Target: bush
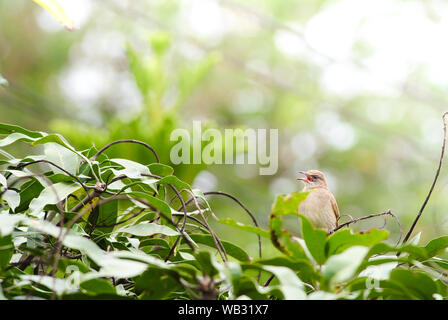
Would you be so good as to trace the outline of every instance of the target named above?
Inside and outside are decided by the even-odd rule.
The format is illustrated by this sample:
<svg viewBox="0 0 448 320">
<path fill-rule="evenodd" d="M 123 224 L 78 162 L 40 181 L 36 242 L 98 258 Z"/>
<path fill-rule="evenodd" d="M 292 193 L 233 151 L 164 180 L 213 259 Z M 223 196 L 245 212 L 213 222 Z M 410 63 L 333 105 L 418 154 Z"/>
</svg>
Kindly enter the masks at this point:
<svg viewBox="0 0 448 320">
<path fill-rule="evenodd" d="M 159 157 L 150 145 L 134 140 L 113 142 L 98 151 L 93 148 L 85 151 L 76 150 L 61 135 L 30 131 L 17 126 L 0 124 L 0 147 L 22 142 L 43 146 L 43 153 L 19 159 L 0 149 L 2 155 L 0 180 L 1 188 L 0 235 L 0 297 L 11 299 L 23 296 L 47 299 L 232 299 L 446 299 L 448 263 L 445 252 L 448 245 L 448 236 L 435 239 L 424 246 L 418 246 L 418 236 L 405 245 L 393 246 L 386 243 L 389 231 L 374 229 L 359 234 L 342 228 L 330 235 L 321 230 L 314 229 L 308 220 L 296 212 L 299 204 L 306 196 L 305 192 L 278 196 L 272 208 L 268 230 L 259 228 L 254 215 L 232 195 L 220 192 L 203 193 L 176 177 L 171 167 L 158 162 Z M 251 257 L 241 248 L 230 242 L 221 240 L 208 223 L 208 217 L 216 218 L 206 197 L 211 194 L 230 197 L 252 217 L 255 226 L 242 224 L 230 218 L 217 220 L 239 232 L 253 233 L 260 246 L 259 257 Z M 148 165 L 123 158 L 107 158 L 107 149 L 118 143 L 134 143 L 136 148 L 147 148 L 154 161 Z M 292 215 L 301 220 L 303 239 L 294 237 L 282 227 L 284 215 Z M 261 237 L 269 238 L 279 251 L 278 257 L 262 259 Z"/>
</svg>

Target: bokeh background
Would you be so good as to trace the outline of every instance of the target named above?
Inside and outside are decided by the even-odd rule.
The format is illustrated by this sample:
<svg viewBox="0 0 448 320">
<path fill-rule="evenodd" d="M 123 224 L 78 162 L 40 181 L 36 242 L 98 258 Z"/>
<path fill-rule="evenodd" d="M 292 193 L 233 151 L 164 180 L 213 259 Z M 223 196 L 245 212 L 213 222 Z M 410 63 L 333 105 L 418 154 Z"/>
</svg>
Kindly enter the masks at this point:
<svg viewBox="0 0 448 320">
<path fill-rule="evenodd" d="M 443 136 L 441 113 L 448 110 L 448 2 L 440 0 L 300 0 L 139 0 L 59 0 L 78 27 L 73 33 L 65 30 L 45 11 L 30 0 L 0 0 L 0 72 L 11 84 L 0 90 L 0 121 L 24 126 L 30 129 L 62 133 L 78 149 L 88 149 L 93 143 L 97 148 L 115 139 L 130 138 L 143 140 L 154 146 L 164 162 L 169 163 L 169 135 L 174 128 L 191 128 L 192 120 L 201 120 L 213 128 L 279 128 L 279 171 L 273 176 L 259 176 L 257 165 L 177 165 L 175 174 L 204 191 L 219 190 L 234 194 L 255 213 L 262 227 L 267 228 L 269 211 L 276 194 L 296 191 L 303 187 L 296 180 L 299 170 L 320 169 L 326 174 L 342 213 L 357 217 L 390 209 L 398 216 L 405 232 L 409 228 L 429 189 L 437 167 Z M 439 182 L 415 232 L 421 232 L 422 242 L 448 232 L 448 178 L 443 168 Z M 257 251 L 256 238 L 223 225 L 213 224 L 221 238 L 239 243 L 255 256 Z M 219 218 L 232 217 L 244 223 L 251 223 L 243 211 L 226 199 L 210 198 Z M 124 154 L 131 159 L 148 163 L 153 160 L 144 148 L 121 145 L 110 150 L 117 155 Z M 383 226 L 384 220 L 378 219 L 358 224 L 352 229 L 359 230 Z M 391 243 L 399 238 L 399 228 L 390 218 L 385 228 L 391 231 Z M 298 223 L 288 219 L 289 228 L 297 233 Z M 274 249 L 265 241 L 265 255 L 274 254 Z M 10 152 L 23 153 L 29 150 L 25 147 Z"/>
</svg>

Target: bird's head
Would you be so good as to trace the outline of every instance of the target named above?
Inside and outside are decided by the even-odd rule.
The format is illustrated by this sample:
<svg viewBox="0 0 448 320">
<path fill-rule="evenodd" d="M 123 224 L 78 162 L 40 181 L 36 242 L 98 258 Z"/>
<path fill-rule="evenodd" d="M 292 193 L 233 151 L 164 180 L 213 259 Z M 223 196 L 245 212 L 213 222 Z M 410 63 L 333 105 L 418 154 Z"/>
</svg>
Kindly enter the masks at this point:
<svg viewBox="0 0 448 320">
<path fill-rule="evenodd" d="M 301 177 L 296 179 L 301 181 L 305 184 L 304 191 L 316 188 L 328 188 L 328 185 L 326 181 L 325 177 L 323 173 L 317 170 L 310 170 L 305 172 L 303 171 L 298 172 L 302 174 L 306 177 Z"/>
</svg>

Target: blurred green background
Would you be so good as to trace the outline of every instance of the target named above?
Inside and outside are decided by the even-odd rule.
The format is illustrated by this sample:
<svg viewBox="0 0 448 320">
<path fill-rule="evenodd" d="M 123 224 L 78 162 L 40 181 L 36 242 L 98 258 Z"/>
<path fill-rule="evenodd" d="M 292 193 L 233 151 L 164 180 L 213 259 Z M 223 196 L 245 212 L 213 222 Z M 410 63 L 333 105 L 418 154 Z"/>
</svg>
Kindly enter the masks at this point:
<svg viewBox="0 0 448 320">
<path fill-rule="evenodd" d="M 234 194 L 255 213 L 262 227 L 267 228 L 269 211 L 276 194 L 297 191 L 303 187 L 296 179 L 300 170 L 319 169 L 325 173 L 342 213 L 357 217 L 390 209 L 397 215 L 406 231 L 420 208 L 434 177 L 443 136 L 441 114 L 448 109 L 448 44 L 445 40 L 448 27 L 448 3 L 441 1 L 354 0 L 330 1 L 308 0 L 184 0 L 180 1 L 70 0 L 60 1 L 77 26 L 77 31 L 66 31 L 45 11 L 30 0 L 0 0 L 0 72 L 11 84 L 0 89 L 0 121 L 20 125 L 30 129 L 60 133 L 79 149 L 88 149 L 93 142 L 98 148 L 111 141 L 125 138 L 143 140 L 155 147 L 163 162 L 169 164 L 170 134 L 174 128 L 191 128 L 193 120 L 200 120 L 214 128 L 279 128 L 279 171 L 273 176 L 259 176 L 258 165 L 175 165 L 175 175 L 204 191 L 219 190 Z M 423 241 L 448 232 L 447 174 L 444 168 L 434 193 L 414 234 L 421 231 Z M 255 237 L 215 223 L 218 234 L 243 246 L 255 257 L 258 246 Z M 252 221 L 229 200 L 213 197 L 211 202 L 219 218 L 231 217 L 245 223 Z M 109 150 L 112 154 L 148 163 L 154 160 L 146 149 L 133 145 L 116 145 Z M 353 229 L 360 230 L 383 226 L 384 220 L 378 219 L 357 224 Z M 399 228 L 390 218 L 386 227 L 392 232 L 391 243 L 398 239 Z M 274 254 L 274 249 L 265 241 L 265 256 Z M 298 222 L 289 220 L 291 230 L 298 231 Z M 25 148 L 10 152 L 23 153 L 29 150 Z"/>
</svg>

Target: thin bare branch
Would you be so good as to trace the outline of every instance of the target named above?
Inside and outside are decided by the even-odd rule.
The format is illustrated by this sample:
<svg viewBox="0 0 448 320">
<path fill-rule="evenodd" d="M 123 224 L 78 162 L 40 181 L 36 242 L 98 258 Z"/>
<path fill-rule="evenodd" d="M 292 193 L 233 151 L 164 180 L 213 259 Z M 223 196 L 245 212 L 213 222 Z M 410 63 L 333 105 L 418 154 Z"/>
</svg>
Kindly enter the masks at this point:
<svg viewBox="0 0 448 320">
<path fill-rule="evenodd" d="M 212 236 L 215 243 L 215 245 L 223 260 L 224 261 L 228 261 L 227 254 L 224 247 L 222 243 L 213 230 L 209 225 L 201 209 L 194 193 L 187 189 L 183 189 L 182 191 L 185 191 L 184 190 L 190 194 L 200 215 L 201 216 L 206 227 Z"/>
<path fill-rule="evenodd" d="M 128 139 L 124 139 L 120 140 L 114 141 L 108 144 L 99 150 L 94 156 L 90 158 L 91 161 L 95 161 L 99 155 L 100 155 L 107 149 L 112 146 L 116 144 L 123 143 L 132 143 L 139 144 L 144 146 L 152 152 L 156 159 L 157 163 L 159 163 L 160 162 L 157 154 L 153 147 L 152 147 L 146 143 L 138 140 Z"/>
<path fill-rule="evenodd" d="M 218 195 L 226 197 L 231 199 L 244 209 L 251 218 L 253 222 L 256 227 L 260 227 L 259 226 L 255 217 L 253 213 L 238 199 L 232 195 L 225 192 L 219 191 L 211 191 L 207 192 L 204 192 L 204 195 Z M 261 260 L 262 256 L 261 238 L 261 236 L 257 235 L 258 241 L 259 253 L 259 257 Z"/>
<path fill-rule="evenodd" d="M 442 117 L 443 121 L 443 145 L 442 143 L 441 153 L 438 166 L 433 182 L 427 195 L 414 221 L 406 235 L 403 240 L 402 244 L 406 243 L 410 237 L 414 229 L 424 210 L 430 198 L 435 186 L 439 176 L 441 169 L 445 152 L 446 143 L 447 137 L 447 128 L 446 117 L 448 114 L 448 112 L 445 112 Z"/>
<path fill-rule="evenodd" d="M 402 236 L 402 229 L 401 224 L 397 216 L 390 211 L 392 210 L 387 210 L 387 211 L 379 213 L 373 214 L 350 220 L 341 224 L 328 232 L 329 235 L 344 227 L 348 226 L 351 224 L 359 222 L 365 220 L 381 216 L 391 215 L 396 221 L 399 226 L 400 230 L 400 236 L 397 243 L 397 246 L 400 241 Z"/>
</svg>

